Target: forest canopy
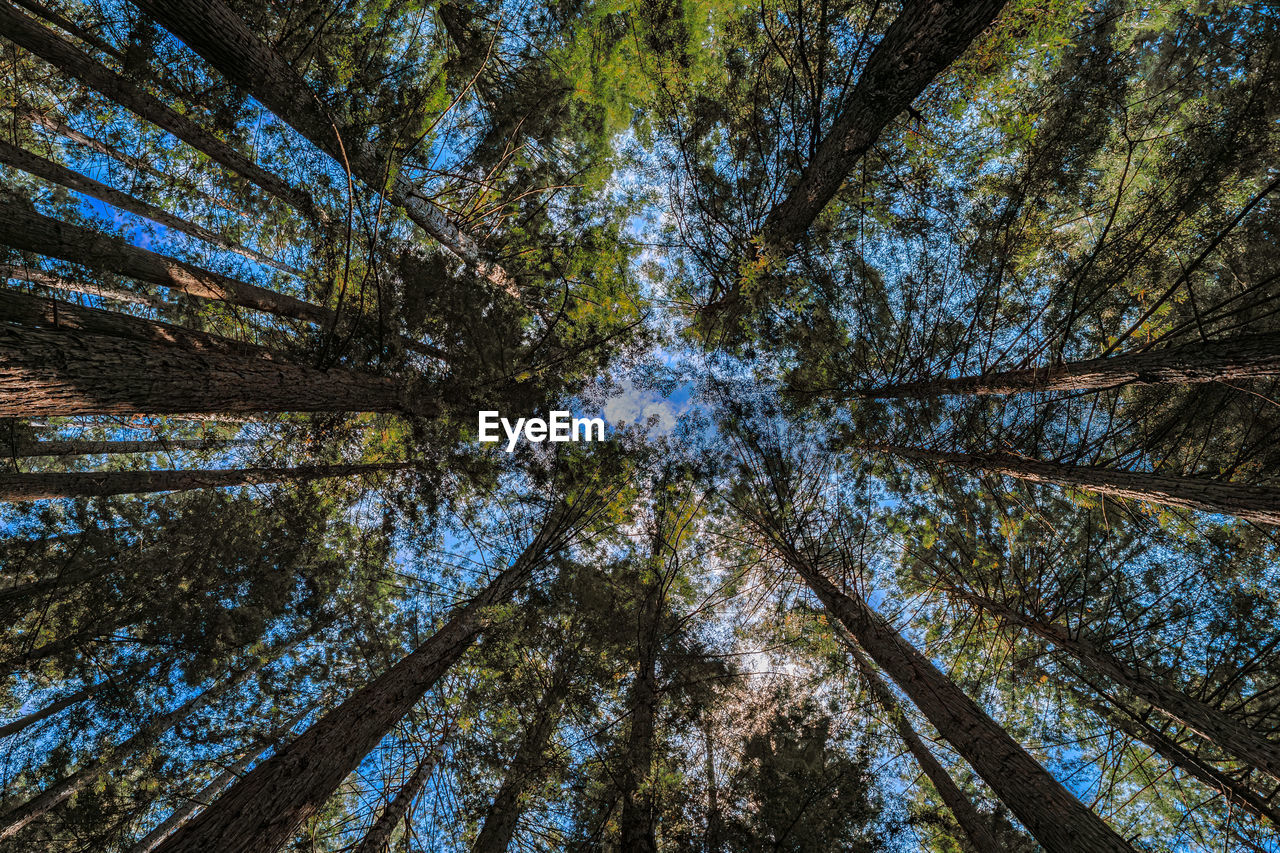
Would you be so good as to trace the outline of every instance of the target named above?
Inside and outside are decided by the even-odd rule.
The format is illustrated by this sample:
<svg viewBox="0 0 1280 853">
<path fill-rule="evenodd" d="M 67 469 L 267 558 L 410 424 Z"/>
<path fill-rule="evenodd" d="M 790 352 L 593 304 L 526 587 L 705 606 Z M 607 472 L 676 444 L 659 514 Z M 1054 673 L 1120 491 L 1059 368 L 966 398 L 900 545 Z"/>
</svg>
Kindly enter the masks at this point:
<svg viewBox="0 0 1280 853">
<path fill-rule="evenodd" d="M 428 851 L 1095 853 L 1280 852 L 1280 43 L 1280 7 L 1224 0 L 558 0 L 542 3 L 489 0 L 0 0 L 0 853 L 416 853 Z M 543 440 L 498 421 L 608 424 L 584 441 Z"/>
</svg>

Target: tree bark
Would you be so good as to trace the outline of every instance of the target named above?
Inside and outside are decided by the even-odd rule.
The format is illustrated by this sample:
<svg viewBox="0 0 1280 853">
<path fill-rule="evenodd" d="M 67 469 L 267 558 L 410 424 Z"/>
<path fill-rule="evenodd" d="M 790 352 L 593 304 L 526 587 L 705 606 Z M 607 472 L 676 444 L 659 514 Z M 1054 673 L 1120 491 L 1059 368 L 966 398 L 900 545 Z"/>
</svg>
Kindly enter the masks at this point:
<svg viewBox="0 0 1280 853">
<path fill-rule="evenodd" d="M 491 283 L 514 297 L 520 296 L 513 280 L 501 266 L 485 257 L 474 239 L 456 226 L 421 196 L 420 192 L 392 168 L 391 186 L 387 187 L 388 166 L 357 131 L 334 118 L 302 78 L 283 58 L 248 29 L 244 22 L 220 0 L 132 0 L 143 10 L 234 83 L 244 88 L 271 111 L 375 191 L 383 193 L 433 238 Z"/>
<path fill-rule="evenodd" d="M 160 846 L 161 853 L 273 853 L 290 838 L 297 826 L 317 811 L 359 763 L 473 643 L 485 627 L 485 609 L 508 600 L 558 545 L 567 513 L 556 510 L 523 553 L 465 605 L 458 607 L 435 634 L 391 669 L 356 692 L 269 759 L 260 764 L 209 807 Z"/>
<path fill-rule="evenodd" d="M 1134 499 L 1175 507 L 1231 515 L 1261 524 L 1280 524 L 1280 489 L 1258 486 L 1216 482 L 1210 480 L 1047 462 L 1005 453 L 954 453 L 895 446 L 879 446 L 880 450 L 907 458 L 971 469 L 980 469 L 1032 482 L 1082 489 L 1106 496 Z"/>
<path fill-rule="evenodd" d="M 248 446 L 254 443 L 250 440 L 156 439 L 152 440 L 57 440 L 20 443 L 8 449 L 7 456 L 22 458 L 52 456 L 57 457 L 68 456 L 126 454 L 141 453 L 159 453 L 177 450 L 217 450 L 235 446 Z"/>
<path fill-rule="evenodd" d="M 922 397 L 957 394 L 1000 395 L 1035 392 L 1103 390 L 1131 384 L 1189 384 L 1253 379 L 1280 375 L 1280 333 L 1265 333 L 1165 349 L 1071 362 L 1058 365 L 882 386 L 862 392 L 857 396 L 868 399 L 881 398 Z"/>
<path fill-rule="evenodd" d="M 549 686 L 536 704 L 532 718 L 510 763 L 504 778 L 482 821 L 481 828 L 471 849 L 473 853 L 506 853 L 514 836 L 521 810 L 521 798 L 531 785 L 542 777 L 546 764 L 546 751 L 560 719 L 560 709 L 571 686 L 576 655 L 575 651 L 557 661 Z M 363 850 L 359 853 L 375 853 Z"/>
<path fill-rule="evenodd" d="M 97 781 L 101 776 L 119 766 L 140 748 L 160 737 L 171 728 L 258 670 L 259 665 L 245 668 L 221 684 L 210 688 L 191 698 L 173 710 L 155 717 L 126 740 L 107 749 L 79 770 L 57 781 L 27 801 L 12 808 L 0 817 L 0 840 L 11 838 L 32 822 L 48 813 L 74 795 Z"/>
<path fill-rule="evenodd" d="M 704 765 L 707 782 L 707 821 L 705 843 L 707 853 L 720 853 L 723 846 L 722 839 L 723 833 L 719 802 L 719 794 L 715 768 L 714 743 L 711 718 L 708 714 L 703 721 L 704 751 Z"/>
<path fill-rule="evenodd" d="M 802 578 L 825 607 L 850 633 L 871 659 L 892 678 L 932 724 L 983 779 L 1048 853 L 1136 853 L 1135 849 L 1079 801 L 1018 744 L 1007 732 L 924 656 L 881 619 L 862 598 L 841 591 L 793 547 L 774 541 L 789 566 Z"/>
<path fill-rule="evenodd" d="M 1280 745 L 1268 741 L 1258 733 L 1214 708 L 1180 691 L 1160 683 L 1139 669 L 1116 658 L 1082 635 L 1059 625 L 1028 616 L 1004 604 L 966 590 L 948 588 L 948 592 L 1005 622 L 1023 629 L 1043 639 L 1149 704 L 1157 711 L 1262 772 L 1280 781 Z"/>
<path fill-rule="evenodd" d="M 437 753 L 429 752 L 418 764 L 408 780 L 401 786 L 396 795 L 375 821 L 359 844 L 351 853 L 387 853 L 389 840 L 395 827 L 405 816 L 433 771 L 439 758 Z"/>
<path fill-rule="evenodd" d="M 657 853 L 655 805 L 652 784 L 652 771 L 659 693 L 657 678 L 657 661 L 659 622 L 662 610 L 663 584 L 656 578 L 645 582 L 637 616 L 637 634 L 635 677 L 631 689 L 629 705 L 630 725 L 622 774 L 622 808 L 620 824 L 621 849 L 638 853 Z"/>
<path fill-rule="evenodd" d="M 352 476 L 385 471 L 400 471 L 412 468 L 414 462 L 299 466 L 291 468 L 259 468 L 192 470 L 158 470 L 91 472 L 63 472 L 0 474 L 0 501 L 16 502 L 59 498 L 98 497 L 125 494 L 138 494 L 291 482 L 302 482 L 316 479 Z"/>
<path fill-rule="evenodd" d="M 433 416 L 440 410 L 433 401 L 411 397 L 395 379 L 369 376 L 341 369 L 318 369 L 296 364 L 264 348 L 141 318 L 0 290 L 0 417 L 107 415 L 251 414 L 288 411 L 394 412 Z"/>
<path fill-rule="evenodd" d="M 148 295 L 129 292 L 112 288 L 105 288 L 97 284 L 77 282 L 24 266 L 0 265 L 0 275 L 7 279 L 25 282 L 49 289 L 89 295 L 117 302 L 142 305 L 158 309 L 164 306 L 164 301 Z"/>
<path fill-rule="evenodd" d="M 91 697 L 104 687 L 111 682 L 109 678 L 85 686 L 67 695 L 51 701 L 43 707 L 22 716 L 0 727 L 0 739 L 9 737 L 20 733 L 30 726 L 56 714 L 63 710 Z"/>
<path fill-rule="evenodd" d="M 890 26 L 871 54 L 855 85 L 798 181 L 786 198 L 769 211 L 762 231 L 767 246 L 784 250 L 797 242 L 836 193 L 851 170 L 894 118 L 902 114 L 939 73 L 945 70 L 996 17 L 1006 0 L 911 0 Z"/>
<path fill-rule="evenodd" d="M 41 215 L 14 201 L 0 201 L 0 242 L 15 248 L 53 257 L 98 270 L 106 270 L 201 298 L 225 302 L 287 318 L 324 325 L 336 322 L 332 310 L 265 288 L 132 245 L 124 239 Z"/>
<path fill-rule="evenodd" d="M 207 228 L 174 215 L 162 209 L 5 141 L 0 139 L 0 163 L 4 163 L 71 190 L 96 198 L 117 208 L 147 219 L 173 230 L 299 278 L 303 276 L 303 272 L 255 250 L 237 243 Z"/>
<path fill-rule="evenodd" d="M 125 76 L 110 70 L 55 33 L 20 12 L 7 2 L 0 2 L 0 34 L 110 99 L 190 145 L 224 167 L 292 206 L 314 221 L 324 222 L 326 218 L 305 190 L 294 187 L 241 154 L 190 119 L 176 112 Z"/>
<path fill-rule="evenodd" d="M 837 633 L 844 642 L 875 700 L 887 714 L 894 728 L 959 825 L 974 853 L 1002 853 L 1006 848 L 993 835 L 970 798 L 963 793 L 950 775 L 929 749 L 913 727 L 896 698 L 880 678 L 871 662 L 838 622 Z"/>
</svg>

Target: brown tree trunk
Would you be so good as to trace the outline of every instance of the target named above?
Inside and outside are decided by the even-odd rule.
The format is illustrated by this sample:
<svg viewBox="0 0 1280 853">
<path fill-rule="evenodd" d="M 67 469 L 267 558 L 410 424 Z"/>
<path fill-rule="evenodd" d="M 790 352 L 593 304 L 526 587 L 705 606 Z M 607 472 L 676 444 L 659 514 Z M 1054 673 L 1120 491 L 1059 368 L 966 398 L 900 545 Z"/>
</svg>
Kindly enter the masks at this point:
<svg viewBox="0 0 1280 853">
<path fill-rule="evenodd" d="M 652 775 L 659 694 L 657 675 L 658 636 L 663 597 L 663 585 L 657 577 L 645 582 L 637 616 L 637 634 L 635 677 L 630 692 L 629 709 L 630 725 L 623 764 L 621 789 L 622 807 L 620 826 L 621 849 L 638 853 L 657 853 L 655 803 L 652 788 Z"/>
<path fill-rule="evenodd" d="M 339 369 L 322 370 L 295 364 L 264 348 L 141 318 L 0 290 L 0 417 L 193 414 L 197 413 L 244 414 L 293 411 L 410 412 L 429 417 L 439 411 L 432 401 L 409 397 L 396 380 Z"/>
<path fill-rule="evenodd" d="M 1280 524 L 1280 489 L 1266 487 L 1216 482 L 1210 480 L 1046 462 L 1005 453 L 954 453 L 895 446 L 879 446 L 880 450 L 907 458 L 971 469 L 980 469 L 1032 482 L 1082 489 L 1106 496 L 1134 499 L 1174 507 L 1226 514 L 1263 524 Z"/>
<path fill-rule="evenodd" d="M 1157 711 L 1262 772 L 1280 781 L 1280 745 L 1268 741 L 1258 733 L 1214 708 L 1180 691 L 1160 683 L 1137 668 L 1117 659 L 1078 632 L 1074 633 L 1065 627 L 1028 616 L 1008 606 L 965 590 L 949 588 L 948 592 L 1004 622 L 1021 628 L 1043 639 L 1149 704 Z"/>
<path fill-rule="evenodd" d="M 100 455 L 146 453 L 160 453 L 177 450 L 217 450 L 235 446 L 249 446 L 255 442 L 249 440 L 155 439 L 151 440 L 55 440 L 20 443 L 14 447 L 7 448 L 6 456 L 23 458 L 27 457 Z"/>
<path fill-rule="evenodd" d="M 117 302 L 142 305 L 158 309 L 164 306 L 163 300 L 147 295 L 111 288 L 106 288 L 96 284 L 77 282 L 24 266 L 0 265 L 0 275 L 7 279 L 25 282 L 54 290 L 90 295 Z"/>
<path fill-rule="evenodd" d="M 0 474 L 0 501 L 14 502 L 57 498 L 98 497 L 125 494 L 137 494 L 306 481 L 317 479 L 353 476 L 376 472 L 408 470 L 414 463 L 389 463 L 299 466 L 291 468 L 257 468 L 235 469 L 116 471 L 104 472 L 63 472 Z"/>
<path fill-rule="evenodd" d="M 290 838 L 298 825 L 317 812 L 346 777 L 433 685 L 469 648 L 485 627 L 485 609 L 508 600 L 561 542 L 568 513 L 555 511 L 537 536 L 512 565 L 499 574 L 469 602 L 457 608 L 433 636 L 381 676 L 359 690 L 249 774 L 157 849 L 165 853 L 273 853 Z"/>
<path fill-rule="evenodd" d="M 77 793 L 93 784 L 105 774 L 119 766 L 139 749 L 153 742 L 174 726 L 258 670 L 258 665 L 242 670 L 219 685 L 215 685 L 183 703 L 173 710 L 155 717 L 126 740 L 107 749 L 79 770 L 60 779 L 27 801 L 12 808 L 0 817 L 0 840 L 11 838 L 32 822 L 46 814 Z"/>
<path fill-rule="evenodd" d="M 1132 384 L 1187 384 L 1244 380 L 1280 375 L 1280 333 L 1266 333 L 1152 351 L 1070 362 L 1055 366 L 1024 369 L 877 387 L 857 394 L 863 398 L 925 397 L 954 394 L 999 395 L 1034 392 L 1102 390 Z"/>
<path fill-rule="evenodd" d="M 718 784 L 715 769 L 714 739 L 712 733 L 712 721 L 708 714 L 703 721 L 704 751 L 704 770 L 707 782 L 707 822 L 705 840 L 706 853 L 720 853 L 723 846 L 722 840 L 723 834 L 719 802 Z"/>
<path fill-rule="evenodd" d="M 888 124 L 903 113 L 940 72 L 944 71 L 999 14 L 1006 0 L 910 0 L 890 26 L 870 56 L 854 88 L 840 108 L 831 127 L 789 195 L 769 212 L 762 231 L 767 245 L 785 250 L 800 238 L 840 188 L 850 171 L 872 146 Z"/>
<path fill-rule="evenodd" d="M 1007 732 L 924 656 L 881 619 L 862 598 L 841 591 L 794 548 L 780 543 L 779 549 L 789 566 L 801 576 L 823 605 L 850 633 L 871 659 L 892 678 L 932 724 L 981 777 L 1048 853 L 1136 853 L 1135 849 L 1079 801 L 1019 745 Z"/>
<path fill-rule="evenodd" d="M 238 152 L 190 119 L 174 111 L 127 77 L 110 70 L 55 33 L 20 12 L 7 2 L 0 2 L 0 34 L 115 102 L 192 146 L 232 172 L 239 175 L 318 222 L 326 221 L 324 215 L 306 191 L 294 187 Z"/>
<path fill-rule="evenodd" d="M 439 758 L 437 753 L 429 752 L 418 764 L 410 777 L 398 791 L 396 795 L 378 817 L 352 853 L 387 853 L 389 840 L 396 824 L 404 818 L 434 769 Z"/>
<path fill-rule="evenodd" d="M 560 710 L 572 682 L 577 651 L 575 650 L 558 660 L 552 674 L 551 683 L 536 705 L 532 718 L 510 763 L 504 778 L 482 821 L 481 828 L 471 849 L 473 853 L 506 853 L 514 836 L 521 810 L 521 798 L 527 789 L 542 776 L 546 765 L 546 751 L 560 719 Z"/>
<path fill-rule="evenodd" d="M 396 174 L 386 188 L 387 164 L 360 134 L 331 115 L 297 72 L 267 44 L 257 37 L 233 11 L 219 0 L 133 0 L 138 6 L 233 82 L 242 87 L 275 114 L 371 188 L 387 197 L 430 235 L 485 278 L 514 297 L 519 295 L 514 282 L 501 266 L 485 257 L 474 239 L 451 223 L 441 212 L 428 203 L 406 179 Z"/>
<path fill-rule="evenodd" d="M 297 277 L 304 276 L 301 271 L 250 248 L 243 246 L 209 229 L 184 219 L 114 188 L 4 141 L 0 139 L 0 162 L 14 167 L 69 189 L 98 199 L 118 208 L 220 248 Z"/>
<path fill-rule="evenodd" d="M 0 738 L 6 738 L 23 731 L 30 726 L 35 724 L 91 697 L 111 682 L 109 678 L 85 686 L 71 693 L 53 700 L 43 707 L 22 716 L 0 727 Z"/>
<path fill-rule="evenodd" d="M 53 257 L 98 270 L 106 270 L 201 298 L 221 301 L 287 318 L 318 324 L 334 324 L 334 313 L 328 309 L 270 289 L 264 288 L 132 245 L 124 239 L 41 215 L 28 207 L 13 201 L 0 201 L 0 242 L 15 248 Z"/>
<path fill-rule="evenodd" d="M 844 642 L 875 700 L 887 714 L 896 731 L 959 825 L 974 853 L 1000 853 L 1006 849 L 993 835 L 971 800 L 961 790 L 914 729 L 896 698 L 880 678 L 871 662 L 837 622 L 837 633 Z"/>
</svg>

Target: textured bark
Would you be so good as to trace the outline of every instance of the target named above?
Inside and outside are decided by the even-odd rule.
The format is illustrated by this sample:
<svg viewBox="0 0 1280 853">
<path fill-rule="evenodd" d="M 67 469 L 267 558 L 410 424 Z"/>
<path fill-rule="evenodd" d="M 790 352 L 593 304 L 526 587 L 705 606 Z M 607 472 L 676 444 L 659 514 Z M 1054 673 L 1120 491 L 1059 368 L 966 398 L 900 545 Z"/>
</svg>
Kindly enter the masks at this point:
<svg viewBox="0 0 1280 853">
<path fill-rule="evenodd" d="M 656 853 L 656 815 L 651 783 L 659 693 L 656 668 L 663 585 L 655 579 L 645 584 L 637 616 L 635 677 L 630 691 L 629 712 L 630 724 L 623 762 L 621 790 L 622 806 L 620 825 L 621 849 L 638 853 Z"/>
<path fill-rule="evenodd" d="M 391 835 L 395 827 L 405 816 L 433 771 L 439 758 L 438 754 L 430 752 L 419 763 L 410 777 L 398 791 L 396 795 L 379 816 L 352 853 L 387 853 Z"/>
<path fill-rule="evenodd" d="M 572 681 L 576 652 L 557 660 L 549 686 L 536 704 L 531 720 L 509 765 L 505 776 L 482 821 L 481 828 L 472 847 L 472 853 L 506 853 L 513 839 L 521 811 L 521 799 L 525 792 L 542 777 L 546 767 L 547 749 L 560 718 L 560 711 Z M 363 850 L 359 853 L 375 853 Z"/>
<path fill-rule="evenodd" d="M 190 145 L 227 169 L 241 176 L 316 221 L 324 221 L 323 214 L 305 190 L 294 187 L 241 154 L 190 119 L 176 112 L 127 77 L 112 71 L 52 31 L 21 13 L 7 2 L 0 2 L 0 34 L 110 99 Z"/>
<path fill-rule="evenodd" d="M 250 248 L 239 244 L 207 228 L 184 219 L 121 191 L 4 141 L 0 139 L 0 162 L 12 166 L 76 192 L 96 198 L 117 208 L 134 214 L 217 247 L 297 277 L 304 275 L 301 271 Z"/>
<path fill-rule="evenodd" d="M 1262 524 L 1280 524 L 1280 489 L 1266 487 L 1216 482 L 1210 480 L 1046 462 L 1005 453 L 954 453 L 895 446 L 880 446 L 880 450 L 907 458 L 971 469 L 980 469 L 1032 482 L 1082 489 L 1106 496 L 1134 499 L 1174 507 L 1226 514 Z"/>
<path fill-rule="evenodd" d="M 1088 809 L 1009 736 L 1007 732 L 928 659 L 891 628 L 861 598 L 841 591 L 805 558 L 791 547 L 779 546 L 789 566 L 800 575 L 828 611 L 842 623 L 869 657 L 898 685 L 937 730 L 974 769 L 1048 853 L 1136 853 L 1135 849 Z"/>
<path fill-rule="evenodd" d="M 249 440 L 159 439 L 149 440 L 57 440 L 22 443 L 7 449 L 9 457 L 69 456 L 144 453 L 160 453 L 178 450 L 216 450 L 236 446 L 247 446 L 255 443 Z"/>
<path fill-rule="evenodd" d="M 1152 351 L 1070 362 L 1059 365 L 877 387 L 858 394 L 864 398 L 923 397 L 955 394 L 1000 395 L 1034 392 L 1101 390 L 1125 385 L 1170 384 L 1188 384 L 1245 380 L 1280 375 L 1280 333 L 1266 333 Z"/>
<path fill-rule="evenodd" d="M 998 15 L 1006 0 L 915 0 L 907 3 L 872 52 L 858 80 L 800 178 L 787 197 L 769 212 L 762 231 L 767 245 L 785 249 L 800 238 L 838 190 L 855 164 L 864 156 L 890 122 L 903 113 L 938 74 L 945 70 Z"/>
<path fill-rule="evenodd" d="M 141 318 L 0 290 L 0 417 L 25 417 L 89 415 L 242 414 L 295 411 L 378 412 L 411 412 L 429 417 L 439 411 L 434 402 L 409 398 L 397 381 L 338 369 L 321 370 L 296 364 L 264 348 Z"/>
<path fill-rule="evenodd" d="M 992 834 L 971 800 L 962 791 L 915 730 L 895 697 L 876 672 L 874 666 L 850 636 L 839 627 L 838 632 L 863 676 L 873 697 L 888 716 L 895 730 L 956 820 L 975 853 L 1000 853 L 1006 849 Z"/>
<path fill-rule="evenodd" d="M 112 301 L 158 308 L 166 303 L 154 297 L 113 288 L 105 288 L 100 285 L 74 281 L 23 266 L 0 265 L 0 275 L 7 279 L 25 282 L 51 289 L 89 295 Z"/>
<path fill-rule="evenodd" d="M 183 802 L 161 822 L 130 848 L 128 853 L 149 853 L 184 824 L 201 808 L 212 802 L 216 796 L 238 778 L 242 777 L 247 769 L 306 715 L 305 711 L 296 715 L 278 729 L 246 751 L 244 755 L 217 775 L 196 794 Z"/>
<path fill-rule="evenodd" d="M 387 163 L 358 132 L 332 116 L 302 78 L 283 58 L 248 29 L 244 22 L 220 0 L 132 0 L 143 10 L 229 79 L 246 90 L 271 111 L 367 185 L 386 196 L 437 241 L 496 286 L 514 296 L 519 295 L 514 283 L 502 267 L 484 256 L 475 240 L 455 226 L 404 178 L 395 174 L 386 188 Z"/>
<path fill-rule="evenodd" d="M 94 783 L 105 774 L 122 764 L 139 749 L 153 742 L 170 729 L 242 681 L 259 668 L 255 666 L 242 670 L 227 680 L 196 695 L 173 710 L 155 717 L 125 741 L 108 748 L 79 770 L 57 781 L 30 799 L 8 810 L 0 819 L 0 840 L 11 838 L 32 822 L 46 814 L 77 793 Z"/>
<path fill-rule="evenodd" d="M 98 270 L 106 270 L 201 298 L 222 301 L 287 318 L 320 324 L 334 324 L 335 316 L 329 309 L 132 245 L 124 239 L 44 216 L 17 202 L 0 201 L 0 242 L 15 248 L 50 256 Z"/>
<path fill-rule="evenodd" d="M 556 546 L 562 533 L 556 520 L 565 517 L 557 511 L 516 561 L 467 603 L 457 608 L 433 636 L 384 674 L 362 688 L 255 769 L 157 849 L 166 853 L 273 853 L 290 838 L 296 827 L 318 810 L 360 762 L 472 644 L 485 627 L 484 609 L 509 599 Z"/>
<path fill-rule="evenodd" d="M 1280 746 L 1220 711 L 1182 692 L 1161 683 L 1139 669 L 1116 658 L 1077 631 L 1073 632 L 1065 627 L 1028 616 L 999 602 L 967 591 L 951 589 L 951 593 L 1006 623 L 1023 629 L 1043 639 L 1149 704 L 1157 711 L 1274 779 L 1280 780 Z"/>
<path fill-rule="evenodd" d="M 413 467 L 413 463 L 361 464 L 300 466 L 289 468 L 259 468 L 192 470 L 157 470 L 90 472 L 56 472 L 0 474 L 0 501 L 14 502 L 57 498 L 96 497 L 124 494 L 137 494 L 306 481 L 317 479 L 353 476 L 376 472 L 405 470 Z"/>
</svg>

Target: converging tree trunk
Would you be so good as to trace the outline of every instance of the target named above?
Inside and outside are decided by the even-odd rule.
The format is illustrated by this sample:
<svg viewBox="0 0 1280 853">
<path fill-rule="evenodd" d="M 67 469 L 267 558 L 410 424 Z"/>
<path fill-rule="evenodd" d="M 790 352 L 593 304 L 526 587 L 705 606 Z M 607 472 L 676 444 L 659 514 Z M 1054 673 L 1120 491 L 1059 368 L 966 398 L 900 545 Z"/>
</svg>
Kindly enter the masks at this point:
<svg viewBox="0 0 1280 853">
<path fill-rule="evenodd" d="M 1082 489 L 1106 496 L 1132 499 L 1174 507 L 1226 514 L 1262 524 L 1280 524 L 1280 489 L 1192 478 L 1047 462 L 1006 453 L 957 453 L 896 446 L 878 446 L 879 450 L 906 458 L 974 470 L 984 470 L 1032 482 Z"/>
<path fill-rule="evenodd" d="M 4 141 L 0 139 L 0 162 L 22 170 L 68 189 L 96 198 L 117 208 L 144 218 L 217 247 L 297 277 L 302 277 L 302 272 L 269 256 L 235 242 L 214 231 L 184 219 L 114 188 Z"/>
<path fill-rule="evenodd" d="M 641 853 L 656 853 L 656 806 L 652 784 L 652 778 L 659 693 L 657 675 L 657 659 L 664 584 L 651 566 L 642 568 L 644 575 L 636 620 L 636 655 L 634 675 L 628 703 L 629 726 L 621 775 L 622 809 L 620 827 L 621 849 Z M 661 553 L 660 546 L 655 540 L 655 557 Z"/>
<path fill-rule="evenodd" d="M 276 115 L 375 191 L 384 194 L 432 237 L 490 282 L 515 297 L 519 295 L 513 280 L 499 264 L 485 257 L 474 238 L 462 231 L 422 196 L 391 164 L 391 184 L 387 186 L 388 165 L 385 157 L 374 150 L 358 131 L 331 115 L 300 75 L 269 46 L 249 30 L 245 23 L 220 0 L 135 0 L 133 2 L 238 86 L 242 86 Z"/>
<path fill-rule="evenodd" d="M 326 221 L 324 214 L 304 190 L 294 187 L 241 154 L 190 119 L 173 110 L 126 76 L 110 70 L 55 33 L 20 12 L 6 1 L 0 3 L 0 34 L 110 99 L 190 145 L 230 171 L 242 177 L 318 222 Z"/>
<path fill-rule="evenodd" d="M 387 853 L 390 839 L 395 827 L 405 816 L 430 777 L 439 759 L 439 754 L 431 750 L 418 764 L 392 800 L 380 814 L 352 853 Z"/>
<path fill-rule="evenodd" d="M 339 369 L 319 369 L 296 364 L 265 348 L 146 319 L 0 290 L 0 417 L 25 417 L 91 415 L 153 415 L 215 412 L 234 415 L 292 411 L 393 412 L 431 416 L 440 411 L 436 402 L 411 395 L 396 380 Z"/>
<path fill-rule="evenodd" d="M 116 440 L 57 440 L 26 442 L 9 447 L 4 455 L 12 457 L 50 457 L 150 453 L 161 453 L 178 450 L 206 451 L 253 445 L 253 440 L 236 439 L 220 440 L 187 439 Z"/>
<path fill-rule="evenodd" d="M 165 305 L 163 300 L 146 294 L 136 293 L 93 283 L 75 281 L 24 266 L 0 265 L 0 275 L 7 279 L 33 284 L 50 289 L 93 296 L 110 301 L 141 305 L 159 309 Z"/>
<path fill-rule="evenodd" d="M 53 700 L 42 707 L 26 714 L 0 727 L 0 738 L 5 738 L 22 732 L 29 727 L 93 696 L 111 683 L 110 677 L 87 685 L 66 695 Z"/>
<path fill-rule="evenodd" d="M 158 848 L 162 853 L 273 853 L 290 838 L 297 826 L 317 811 L 360 762 L 453 664 L 463 655 L 485 628 L 485 609 L 508 600 L 563 542 L 571 522 L 569 510 L 557 510 L 551 514 L 537 536 L 515 561 L 467 603 L 457 608 L 429 639 L 385 673 L 366 685 L 255 769 Z M 581 504 L 576 504 L 573 511 L 582 512 Z"/>
<path fill-rule="evenodd" d="M 948 587 L 948 592 L 1002 621 L 1038 636 L 1149 704 L 1156 710 L 1260 771 L 1280 782 L 1280 744 L 1272 743 L 1258 733 L 1220 711 L 1178 690 L 1163 684 L 1137 668 L 1118 659 L 1077 631 L 1024 614 L 1009 606 L 969 591 Z"/>
<path fill-rule="evenodd" d="M 1035 392 L 1102 390 L 1131 384 L 1188 384 L 1245 380 L 1280 375 L 1280 333 L 1265 333 L 1149 351 L 1065 363 L 1058 365 L 881 386 L 857 393 L 863 398 L 923 397 L 960 394 L 1001 395 Z"/>
</svg>

